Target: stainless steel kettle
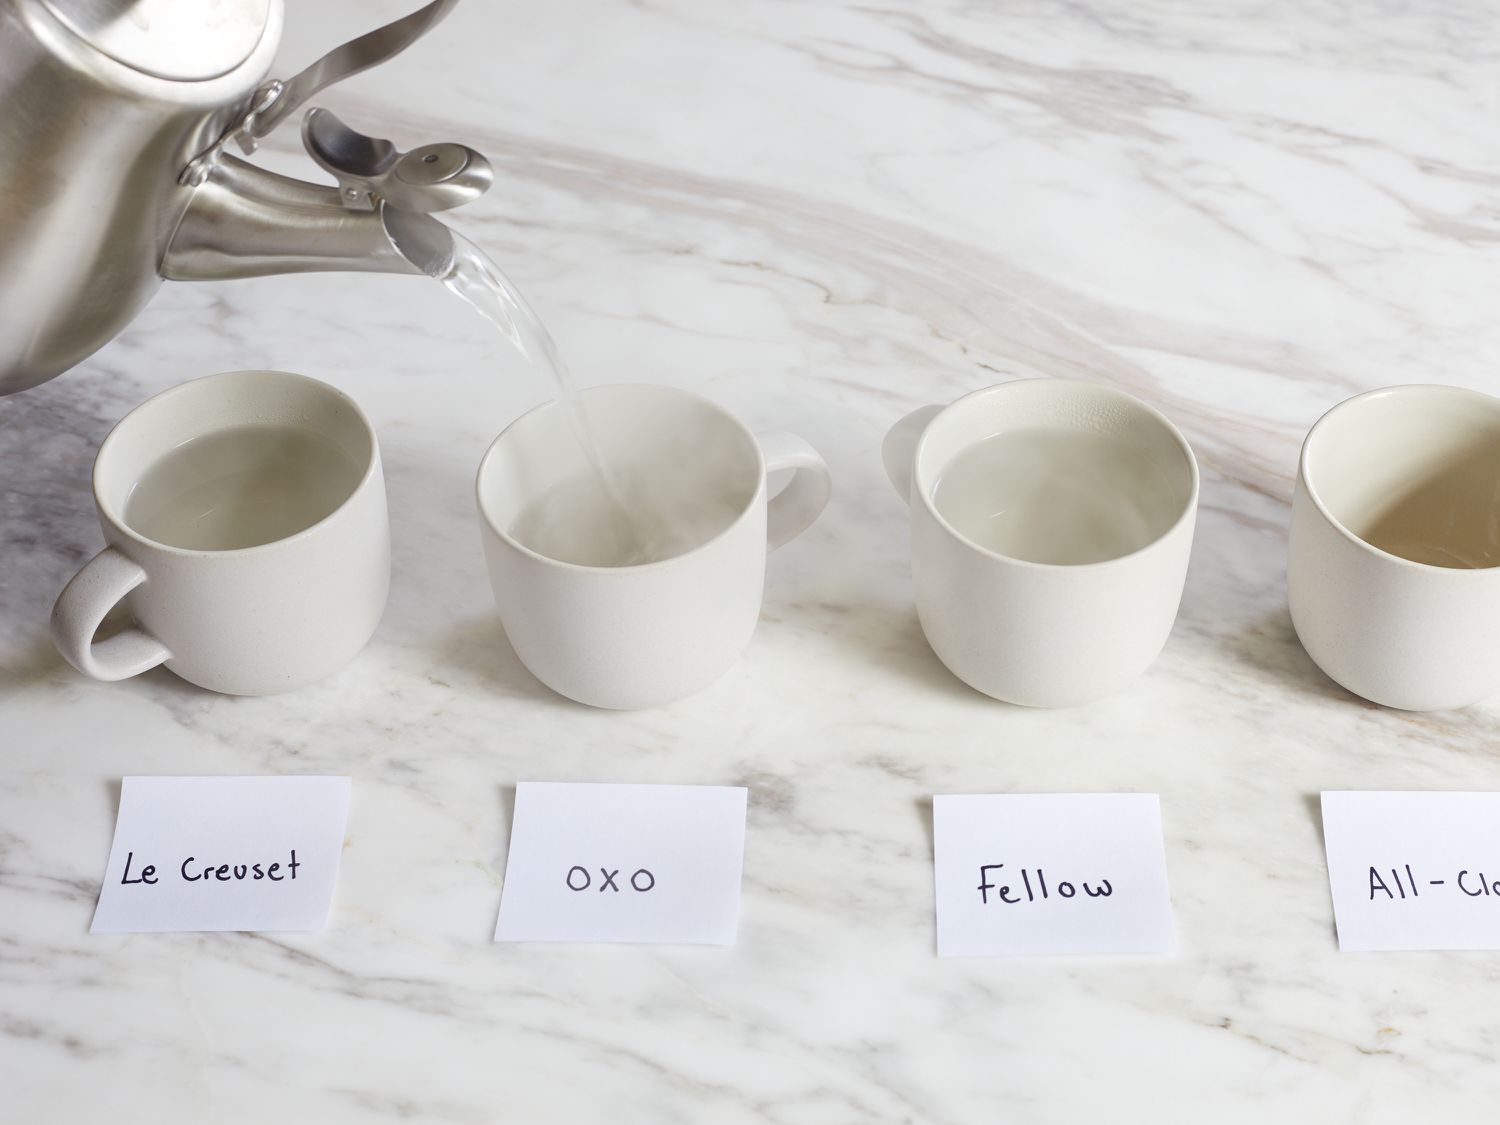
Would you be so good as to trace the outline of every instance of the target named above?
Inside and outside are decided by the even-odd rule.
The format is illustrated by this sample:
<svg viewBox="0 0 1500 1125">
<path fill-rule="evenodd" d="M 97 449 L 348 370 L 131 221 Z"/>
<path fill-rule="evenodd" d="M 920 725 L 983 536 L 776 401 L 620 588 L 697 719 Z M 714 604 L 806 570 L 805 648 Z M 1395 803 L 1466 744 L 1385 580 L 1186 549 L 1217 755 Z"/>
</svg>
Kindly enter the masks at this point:
<svg viewBox="0 0 1500 1125">
<path fill-rule="evenodd" d="M 338 186 L 321 186 L 267 172 L 229 154 L 231 142 L 247 153 L 326 85 L 392 57 L 437 23 L 458 0 L 439 0 L 330 52 L 290 80 L 265 82 L 282 30 L 282 0 L 0 0 L 0 395 L 31 387 L 75 365 L 112 339 L 145 305 L 162 278 L 201 280 L 320 270 L 441 273 L 453 246 L 446 227 L 427 215 L 479 197 L 492 181 L 486 158 L 462 145 L 442 142 L 401 153 L 390 142 L 356 133 L 326 110 L 310 109 L 303 119 L 303 144 Z"/>
</svg>

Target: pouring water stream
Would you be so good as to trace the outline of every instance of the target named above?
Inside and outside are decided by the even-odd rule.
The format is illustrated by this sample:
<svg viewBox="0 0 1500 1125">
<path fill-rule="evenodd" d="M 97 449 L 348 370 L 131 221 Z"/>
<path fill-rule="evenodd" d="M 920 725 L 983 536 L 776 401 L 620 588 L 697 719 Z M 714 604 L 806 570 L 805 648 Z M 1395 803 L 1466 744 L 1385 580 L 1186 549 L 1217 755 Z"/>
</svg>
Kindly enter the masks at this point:
<svg viewBox="0 0 1500 1125">
<path fill-rule="evenodd" d="M 492 324 L 523 357 L 550 375 L 558 390 L 561 405 L 567 411 L 571 427 L 591 465 L 607 489 L 612 484 L 601 451 L 578 400 L 576 384 L 551 335 L 524 297 L 492 260 L 467 239 L 454 234 L 451 267 L 436 277 L 443 286 Z"/>
<path fill-rule="evenodd" d="M 550 529 L 581 552 L 573 561 L 616 566 L 646 563 L 677 554 L 699 542 L 699 531 L 652 499 L 649 488 L 612 470 L 579 395 L 578 388 L 551 335 L 522 294 L 497 265 L 473 243 L 426 216 L 384 209 L 382 216 L 393 243 L 406 258 L 486 319 L 526 360 L 549 376 L 558 393 L 558 404 L 587 463 L 588 480 L 568 482 L 553 491 L 551 506 L 544 495 L 540 515 L 544 531 Z M 531 509 L 520 518 L 535 527 L 539 513 Z M 560 527 L 583 519 L 589 527 Z"/>
</svg>

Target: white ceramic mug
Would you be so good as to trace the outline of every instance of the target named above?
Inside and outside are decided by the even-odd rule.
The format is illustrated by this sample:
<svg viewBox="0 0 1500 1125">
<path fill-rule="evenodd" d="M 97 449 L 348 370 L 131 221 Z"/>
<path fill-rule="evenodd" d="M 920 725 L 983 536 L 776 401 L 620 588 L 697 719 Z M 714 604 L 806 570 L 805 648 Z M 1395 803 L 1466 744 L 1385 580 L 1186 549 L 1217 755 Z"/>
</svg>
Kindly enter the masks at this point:
<svg viewBox="0 0 1500 1125">
<path fill-rule="evenodd" d="M 548 557 L 520 543 L 511 532 L 518 517 L 536 498 L 580 472 L 573 423 L 564 404 L 550 401 L 519 418 L 494 441 L 479 466 L 475 490 L 492 589 L 510 642 L 522 662 L 541 681 L 564 696 L 601 708 L 634 709 L 664 704 L 692 694 L 719 678 L 747 647 L 760 616 L 767 552 L 800 534 L 819 516 L 830 495 L 830 477 L 823 459 L 802 439 L 781 432 L 755 436 L 727 411 L 699 396 L 664 385 L 612 385 L 587 388 L 577 398 L 610 471 L 656 482 L 679 500 L 730 498 L 731 522 L 710 539 L 672 557 L 639 565 L 585 566 Z M 768 500 L 767 473 L 793 471 L 785 490 Z"/>
<path fill-rule="evenodd" d="M 1176 617 L 1188 564 L 1198 496 L 1198 470 L 1190 447 L 1176 428 L 1156 410 L 1121 391 L 1072 379 L 1029 379 L 980 389 L 946 406 L 922 407 L 896 424 L 883 442 L 886 471 L 911 510 L 912 564 L 917 608 L 922 627 L 934 652 L 959 679 L 995 698 L 1023 705 L 1051 707 L 1081 703 L 1118 690 L 1142 673 L 1161 651 Z M 1097 435 L 1122 443 L 1142 465 L 1142 479 L 1116 483 L 1121 495 L 1107 500 L 1138 510 L 1147 541 L 1123 555 L 1085 563 L 1033 562 L 988 550 L 958 530 L 939 510 L 934 498 L 944 473 L 959 455 L 995 435 L 1058 430 Z"/>
<path fill-rule="evenodd" d="M 107 545 L 72 578 L 53 606 L 52 631 L 59 650 L 75 668 L 99 680 L 120 680 L 161 664 L 191 683 L 227 694 L 256 695 L 289 690 L 322 678 L 350 660 L 369 640 L 383 612 L 389 587 L 390 548 L 384 484 L 375 433 L 367 418 L 347 395 L 317 380 L 284 372 L 244 371 L 214 375 L 182 384 L 149 399 L 120 421 L 102 443 L 94 464 L 93 491 Z M 126 520 L 127 502 L 133 489 L 164 455 L 189 441 L 250 423 L 297 427 L 332 445 L 358 467 L 357 484 L 326 518 L 289 536 L 253 546 L 224 550 L 187 549 L 148 538 Z M 123 600 L 134 618 L 135 625 L 96 644 L 92 638 L 107 613 Z"/>
<path fill-rule="evenodd" d="M 1384 705 L 1409 710 L 1443 709 L 1473 704 L 1500 689 L 1500 399 L 1453 386 L 1409 385 L 1368 392 L 1337 405 L 1312 426 L 1302 448 L 1294 496 L 1288 567 L 1289 606 L 1296 631 L 1309 656 L 1333 679 L 1355 694 Z"/>
</svg>

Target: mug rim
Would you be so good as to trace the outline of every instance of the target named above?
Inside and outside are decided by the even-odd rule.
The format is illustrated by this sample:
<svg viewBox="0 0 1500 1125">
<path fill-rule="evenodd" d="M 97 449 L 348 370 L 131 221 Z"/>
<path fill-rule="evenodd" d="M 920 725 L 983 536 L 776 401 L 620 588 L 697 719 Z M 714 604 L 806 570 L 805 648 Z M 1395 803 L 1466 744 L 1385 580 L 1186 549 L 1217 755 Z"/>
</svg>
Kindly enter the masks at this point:
<svg viewBox="0 0 1500 1125">
<path fill-rule="evenodd" d="M 1303 441 L 1298 460 L 1298 477 L 1309 499 L 1325 522 L 1351 543 L 1380 559 L 1422 572 L 1450 575 L 1481 575 L 1500 572 L 1500 566 L 1460 568 L 1439 566 L 1406 558 L 1377 547 L 1357 534 L 1332 512 L 1319 493 L 1312 477 L 1309 465 L 1311 448 L 1320 429 L 1338 413 L 1370 399 L 1398 395 L 1422 395 L 1455 396 L 1481 401 L 1493 410 L 1500 410 L 1500 399 L 1470 388 L 1440 383 L 1406 383 L 1371 389 L 1346 398 L 1324 412 L 1309 429 Z"/>
<path fill-rule="evenodd" d="M 717 413 L 745 436 L 755 456 L 756 484 L 746 502 L 727 525 L 708 539 L 683 552 L 649 562 L 616 566 L 601 566 L 569 562 L 539 552 L 523 544 L 498 525 L 485 504 L 483 488 L 486 475 L 505 437 L 529 418 L 561 403 L 562 395 L 537 404 L 507 424 L 488 446 L 476 470 L 474 489 L 476 506 L 485 527 L 507 546 L 528 558 L 567 571 L 605 575 L 636 574 L 680 564 L 723 540 L 740 527 L 767 490 L 767 473 L 764 454 L 758 438 L 734 413 L 706 396 L 668 384 L 631 382 L 600 384 L 580 388 L 574 393 L 580 398 L 610 390 L 663 392 L 696 402 Z"/>
<path fill-rule="evenodd" d="M 1179 428 L 1157 408 L 1128 392 L 1109 385 L 1069 377 L 1036 376 L 1018 378 L 980 388 L 966 393 L 942 408 L 923 429 L 913 452 L 913 491 L 920 495 L 922 504 L 943 530 L 969 550 L 993 560 L 1021 567 L 1070 573 L 1115 566 L 1151 551 L 1179 531 L 1182 526 L 1195 518 L 1200 489 L 1200 474 L 1195 454 Z M 1039 383 L 1073 385 L 1125 401 L 1149 414 L 1170 436 L 1184 456 L 1189 470 L 1191 487 L 1179 513 L 1170 526 L 1141 546 L 1127 553 L 1089 563 L 1062 563 L 1038 562 L 1004 554 L 983 546 L 961 532 L 937 509 L 929 489 L 917 478 L 921 457 L 938 419 L 961 407 L 972 408 L 972 400 L 1002 393 L 1009 388 Z"/>
<path fill-rule="evenodd" d="M 333 385 L 300 373 L 268 369 L 243 369 L 215 373 L 186 380 L 153 395 L 138 404 L 117 421 L 101 443 L 94 460 L 91 481 L 96 508 L 114 529 L 139 545 L 175 556 L 197 558 L 236 558 L 280 548 L 303 540 L 334 519 L 368 486 L 379 466 L 379 449 L 376 431 L 369 418 L 352 397 Z M 264 376 L 308 384 L 318 392 L 338 400 L 350 409 L 369 437 L 370 451 L 359 480 L 335 508 L 321 519 L 287 536 L 246 547 L 222 549 L 186 548 L 154 539 L 140 533 L 104 499 L 101 483 L 106 457 L 121 432 L 133 419 L 147 411 L 160 409 L 172 399 L 206 383 Z"/>
</svg>

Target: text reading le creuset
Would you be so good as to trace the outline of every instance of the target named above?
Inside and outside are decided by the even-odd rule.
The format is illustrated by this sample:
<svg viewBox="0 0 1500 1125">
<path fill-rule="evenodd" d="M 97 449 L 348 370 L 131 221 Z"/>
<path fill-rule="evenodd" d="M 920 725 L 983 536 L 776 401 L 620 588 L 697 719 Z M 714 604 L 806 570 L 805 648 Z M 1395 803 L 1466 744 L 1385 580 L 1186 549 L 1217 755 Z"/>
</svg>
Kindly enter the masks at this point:
<svg viewBox="0 0 1500 1125">
<path fill-rule="evenodd" d="M 1473 898 L 1489 896 L 1500 897 L 1500 880 L 1492 880 L 1483 873 L 1462 868 L 1453 879 L 1418 879 L 1409 863 L 1400 868 L 1391 868 L 1383 871 L 1371 865 L 1368 870 L 1369 899 L 1374 902 L 1381 895 L 1387 900 L 1402 900 L 1419 898 L 1423 892 L 1430 893 L 1441 893 L 1449 887 L 1456 887 L 1463 895 Z M 1436 892 L 1431 888 L 1440 888 Z"/>
<path fill-rule="evenodd" d="M 1077 897 L 1081 888 L 1083 896 L 1089 899 L 1108 897 L 1114 892 L 1109 879 L 1100 879 L 1094 884 L 1084 881 L 1076 882 L 1065 880 L 1049 885 L 1044 868 L 1020 868 L 1021 883 L 1017 886 L 1007 883 L 991 882 L 990 873 L 1004 869 L 1006 864 L 984 864 L 979 867 L 980 880 L 977 889 L 984 905 L 994 901 L 1010 904 L 1029 902 L 1046 901 L 1053 898 L 1070 899 Z"/>
<path fill-rule="evenodd" d="M 288 879 L 295 880 L 301 863 L 296 857 L 296 850 L 291 848 L 288 862 L 254 863 L 241 864 L 204 862 L 193 856 L 185 858 L 177 868 L 180 879 L 187 882 L 220 882 L 261 881 L 281 882 Z M 147 863 L 141 867 L 136 877 L 132 878 L 133 850 L 127 854 L 121 881 L 121 885 L 157 885 L 160 879 L 156 865 Z"/>
</svg>

